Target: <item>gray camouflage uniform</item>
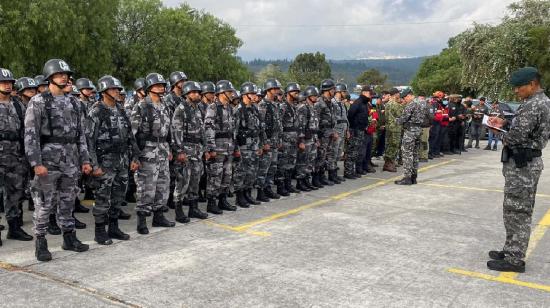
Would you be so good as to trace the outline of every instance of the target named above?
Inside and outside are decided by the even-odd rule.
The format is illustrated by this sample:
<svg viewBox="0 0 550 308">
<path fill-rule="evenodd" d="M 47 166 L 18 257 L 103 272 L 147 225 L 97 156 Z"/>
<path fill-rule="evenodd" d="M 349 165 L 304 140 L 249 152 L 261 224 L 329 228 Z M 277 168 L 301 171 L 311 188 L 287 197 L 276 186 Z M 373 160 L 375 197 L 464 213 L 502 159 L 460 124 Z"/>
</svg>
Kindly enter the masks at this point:
<svg viewBox="0 0 550 308">
<path fill-rule="evenodd" d="M 296 175 L 297 179 L 303 179 L 309 177 L 312 173 L 317 171 L 315 168 L 317 153 L 317 147 L 319 127 L 319 118 L 314 106 L 306 101 L 299 103 L 297 109 L 297 113 L 299 129 L 299 142 L 303 142 L 305 145 L 305 151 L 298 151 L 296 165 Z"/>
<path fill-rule="evenodd" d="M 316 165 L 317 171 L 323 171 L 335 164 L 336 160 L 335 153 L 329 149 L 333 141 L 331 137 L 335 132 L 336 119 L 335 118 L 331 101 L 322 96 L 320 96 L 314 106 L 316 111 L 319 116 L 319 128 L 320 144 L 317 150 L 317 158 Z"/>
<path fill-rule="evenodd" d="M 298 131 L 299 125 L 296 106 L 285 101 L 280 104 L 281 116 L 281 120 L 283 131 L 281 135 L 282 145 L 283 145 L 279 151 L 279 160 L 278 167 L 280 175 L 279 177 L 282 181 L 288 173 L 291 173 L 294 169 L 296 165 L 298 146 Z"/>
<path fill-rule="evenodd" d="M 266 138 L 265 133 L 259 118 L 259 112 L 256 106 L 252 104 L 247 106 L 242 103 L 237 106 L 234 112 L 234 116 L 236 133 L 236 142 L 239 147 L 241 155 L 241 161 L 234 173 L 234 187 L 236 191 L 239 191 L 253 188 L 255 183 L 259 165 L 259 159 L 258 150 L 261 149 Z"/>
<path fill-rule="evenodd" d="M 337 169 L 337 163 L 342 156 L 344 150 L 344 146 L 346 138 L 346 134 L 349 128 L 349 123 L 347 117 L 347 111 L 344 103 L 333 98 L 332 101 L 333 111 L 336 124 L 335 125 L 335 131 L 338 133 L 339 137 L 338 139 L 332 142 L 331 151 L 334 157 L 330 162 L 329 170 L 333 170 Z"/>
<path fill-rule="evenodd" d="M 139 158 L 141 166 L 135 173 L 135 180 L 137 187 L 137 196 L 136 211 L 147 213 L 160 210 L 167 202 L 169 194 L 170 179 L 169 170 L 169 159 L 170 149 L 168 141 L 168 137 L 170 128 L 170 114 L 169 109 L 162 103 L 154 104 L 149 97 L 135 105 L 131 118 L 132 134 L 133 132 L 141 152 Z"/>
<path fill-rule="evenodd" d="M 31 185 L 31 193 L 35 204 L 34 221 L 34 233 L 38 236 L 46 235 L 50 213 L 57 203 L 57 219 L 63 232 L 70 232 L 74 230 L 74 220 L 72 213 L 76 196 L 79 191 L 78 180 L 81 174 L 80 169 L 81 165 L 90 163 L 85 134 L 84 121 L 84 113 L 80 111 L 80 105 L 77 99 L 69 95 L 53 96 L 48 92 L 35 96 L 30 100 L 25 119 L 25 151 L 29 162 L 32 168 L 43 164 L 48 170 L 48 174 L 42 177 L 34 176 Z"/>
<path fill-rule="evenodd" d="M 282 127 L 280 110 L 277 103 L 276 103 L 265 98 L 258 104 L 258 108 L 260 116 L 260 121 L 265 125 L 266 144 L 270 144 L 271 149 L 261 155 L 257 178 L 257 186 L 260 188 L 265 188 L 270 185 L 274 184 L 275 177 L 277 169 L 278 155 L 278 147 L 280 143 L 280 135 L 282 132 Z"/>
<path fill-rule="evenodd" d="M 401 116 L 396 121 L 398 125 L 402 125 L 404 130 L 401 150 L 403 162 L 404 176 L 409 178 L 417 174 L 417 172 L 419 161 L 419 153 L 421 145 L 422 124 L 426 115 L 422 104 L 418 99 L 414 99 L 413 101 L 406 105 Z"/>
</svg>

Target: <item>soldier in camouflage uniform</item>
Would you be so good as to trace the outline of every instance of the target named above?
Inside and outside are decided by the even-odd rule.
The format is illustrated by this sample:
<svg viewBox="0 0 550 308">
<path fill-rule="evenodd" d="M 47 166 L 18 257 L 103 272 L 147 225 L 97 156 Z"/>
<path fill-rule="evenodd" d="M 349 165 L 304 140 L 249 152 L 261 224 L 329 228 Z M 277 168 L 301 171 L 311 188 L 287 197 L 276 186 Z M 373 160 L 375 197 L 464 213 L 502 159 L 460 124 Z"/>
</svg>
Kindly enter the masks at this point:
<svg viewBox="0 0 550 308">
<path fill-rule="evenodd" d="M 122 86 L 119 80 L 111 76 L 104 76 L 98 80 L 99 91 L 103 98 L 91 108 L 88 132 L 88 139 L 89 151 L 93 169 L 93 175 L 98 183 L 93 210 L 93 214 L 95 222 L 95 241 L 102 245 L 112 245 L 112 239 L 127 240 L 131 237 L 119 229 L 118 222 L 128 183 L 128 168 L 135 172 L 139 166 L 139 150 L 131 130 L 131 124 L 122 106 L 116 102 L 120 99 L 120 92 Z M 108 223 L 109 228 L 108 233 L 105 228 Z"/>
<path fill-rule="evenodd" d="M 23 214 L 19 205 L 24 195 L 25 179 L 28 178 L 28 166 L 25 161 L 23 145 L 24 119 L 25 106 L 11 96 L 15 81 L 11 71 L 0 67 L 0 190 L 5 190 L 3 195 L 6 217 L 9 227 L 7 238 L 24 241 L 30 241 L 34 238 L 21 229 L 21 223 Z M 2 245 L 1 236 L 0 238 L 0 246 Z"/>
<path fill-rule="evenodd" d="M 402 147 L 401 151 L 403 159 L 404 176 L 401 180 L 395 181 L 395 184 L 402 185 L 409 185 L 416 184 L 419 159 L 419 153 L 421 146 L 422 125 L 425 121 L 426 114 L 422 103 L 417 99 L 414 96 L 410 89 L 406 89 L 401 93 L 401 97 L 406 105 L 402 114 L 397 120 L 397 124 L 402 125 L 404 129 L 404 133 L 402 141 Z"/>
<path fill-rule="evenodd" d="M 48 249 L 45 237 L 48 225 L 50 213 L 57 200 L 57 218 L 63 232 L 63 249 L 79 252 L 87 251 L 89 247 L 78 240 L 74 231 L 75 223 L 72 213 L 76 196 L 79 190 L 77 185 L 80 174 L 80 165 L 83 173 L 88 174 L 92 171 L 86 141 L 85 130 L 82 124 L 84 120 L 77 98 L 64 94 L 63 90 L 67 85 L 69 76 L 72 72 L 69 66 L 64 60 L 52 59 L 46 62 L 43 71 L 45 78 L 49 80 L 49 92 L 42 93 L 32 98 L 26 111 L 25 124 L 25 152 L 35 175 L 31 185 L 31 192 L 36 208 L 34 214 L 34 231 L 37 238 L 36 243 L 36 256 L 39 261 L 50 261 L 52 256 Z"/>
<path fill-rule="evenodd" d="M 235 211 L 236 207 L 230 204 L 227 200 L 227 196 L 231 182 L 232 169 L 231 171 L 233 157 L 239 160 L 240 154 L 234 140 L 234 121 L 231 104 L 232 91 L 236 91 L 230 81 L 222 80 L 216 84 L 216 102 L 209 105 L 207 111 L 205 119 L 205 131 L 207 148 L 208 154 L 205 153 L 207 174 L 207 196 L 208 200 L 207 211 L 216 214 L 221 214 L 223 210 Z M 219 198 L 216 206 L 215 198 Z"/>
<path fill-rule="evenodd" d="M 318 148 L 318 154 L 316 164 L 317 173 L 315 175 L 314 181 L 319 182 L 323 185 L 331 186 L 339 182 L 334 182 L 333 179 L 335 179 L 334 175 L 330 172 L 331 178 L 327 179 L 325 175 L 325 171 L 336 165 L 336 154 L 331 146 L 338 141 L 339 136 L 335 129 L 336 121 L 333 108 L 332 99 L 335 93 L 335 86 L 334 81 L 327 79 L 322 81 L 321 86 L 321 95 L 315 104 L 315 108 L 318 115 L 320 123 L 319 126 L 320 130 L 319 134 L 320 138 L 320 144 Z"/>
<path fill-rule="evenodd" d="M 144 100 L 146 95 L 144 90 L 145 82 L 145 78 L 139 78 L 135 80 L 134 85 L 135 95 L 124 101 L 124 108 L 129 119 L 130 118 L 134 107 L 138 103 Z M 128 186 L 126 193 L 125 202 L 135 203 L 136 201 L 135 195 L 136 191 L 136 186 L 134 173 L 129 169 Z M 120 213 L 123 215 L 126 213 L 122 212 Z M 121 215 L 119 218 L 123 218 Z"/>
<path fill-rule="evenodd" d="M 297 113 L 299 129 L 299 142 L 305 145 L 303 151 L 298 151 L 296 165 L 297 188 L 303 191 L 307 191 L 316 190 L 321 187 L 321 184 L 317 183 L 317 185 L 311 183 L 311 175 L 316 172 L 315 166 L 315 162 L 317 155 L 318 138 L 319 128 L 319 118 L 314 106 L 315 103 L 319 95 L 319 92 L 317 88 L 313 86 L 308 86 L 303 93 L 303 99 L 299 104 L 297 108 Z"/>
<path fill-rule="evenodd" d="M 44 75 L 38 75 L 34 77 L 35 82 L 38 86 L 37 91 L 38 93 L 42 93 L 48 90 L 48 80 L 44 78 Z"/>
<path fill-rule="evenodd" d="M 198 105 L 201 112 L 203 123 L 206 115 L 206 111 L 208 106 L 215 101 L 215 84 L 209 81 L 201 82 L 201 93 L 202 97 L 200 102 Z M 199 199 L 198 197 L 199 202 L 206 202 L 206 190 L 207 176 L 205 171 L 206 167 L 204 157 L 202 158 L 203 164 L 203 172 L 199 184 Z"/>
<path fill-rule="evenodd" d="M 512 73 L 510 82 L 515 92 L 522 102 L 506 133 L 494 132 L 500 134 L 505 147 L 502 157 L 503 165 L 503 173 L 505 180 L 504 190 L 503 217 L 506 234 L 504 248 L 500 251 L 490 251 L 489 256 L 492 260 L 487 263 L 488 269 L 507 272 L 525 272 L 525 264 L 523 260 L 526 256 L 531 230 L 532 216 L 534 208 L 538 182 L 543 168 L 542 150 L 546 147 L 550 133 L 550 100 L 545 94 L 540 84 L 541 77 L 537 69 L 530 67 L 524 67 Z M 497 117 L 493 117 L 488 121 L 491 126 L 500 127 L 507 126 L 507 120 Z"/>
<path fill-rule="evenodd" d="M 401 139 L 402 127 L 401 125 L 397 123 L 397 119 L 403 114 L 403 106 L 400 102 L 400 94 L 399 89 L 393 88 L 389 91 L 391 96 L 385 107 L 386 127 L 385 125 L 386 135 L 386 140 L 385 144 L 386 146 L 384 156 L 385 163 L 382 171 L 397 172 L 396 164 L 397 156 Z"/>
<path fill-rule="evenodd" d="M 279 199 L 280 195 L 274 192 L 271 187 L 274 183 L 277 169 L 278 153 L 278 149 L 280 146 L 280 135 L 282 132 L 282 127 L 280 111 L 276 102 L 276 97 L 280 91 L 281 85 L 279 81 L 275 79 L 269 79 L 264 83 L 265 96 L 262 101 L 257 105 L 260 113 L 260 119 L 265 128 L 266 138 L 263 154 L 260 158 L 260 162 L 257 179 L 257 186 L 263 189 L 265 197 L 272 199 Z"/>
<path fill-rule="evenodd" d="M 348 92 L 347 85 L 342 83 L 337 83 L 335 86 L 335 94 L 332 100 L 334 114 L 336 123 L 335 126 L 335 130 L 338 134 L 340 138 L 332 143 L 332 150 L 335 154 L 335 160 L 329 170 L 332 175 L 331 181 L 336 182 L 342 182 L 346 179 L 337 175 L 337 169 L 338 171 L 337 162 L 342 158 L 345 143 L 350 139 L 349 124 L 347 117 L 347 110 L 344 101 Z"/>
<path fill-rule="evenodd" d="M 254 83 L 246 82 L 241 87 L 241 102 L 234 111 L 234 115 L 236 134 L 236 142 L 239 147 L 241 154 L 241 161 L 234 173 L 234 186 L 236 194 L 236 203 L 241 207 L 248 207 L 253 204 L 257 205 L 261 203 L 253 198 L 251 192 L 255 184 L 259 163 L 259 157 L 262 153 L 263 145 L 266 139 L 264 130 L 259 119 L 259 112 L 257 108 L 253 103 L 257 100 L 257 87 Z"/>
<path fill-rule="evenodd" d="M 198 207 L 199 187 L 199 182 L 203 172 L 203 155 L 206 149 L 204 124 L 201 111 L 199 107 L 201 96 L 201 88 L 199 83 L 194 81 L 188 81 L 183 84 L 182 93 L 184 100 L 176 107 L 172 121 L 171 128 L 172 138 L 174 150 L 176 154 L 176 161 L 183 166 L 178 169 L 176 180 L 174 195 L 176 221 L 183 223 L 188 223 L 190 218 L 206 219 L 208 214 L 201 212 Z M 189 206 L 189 219 L 183 212 L 183 205 Z"/>
<path fill-rule="evenodd" d="M 281 136 L 282 146 L 279 150 L 278 159 L 279 157 L 278 169 L 280 181 L 277 184 L 277 193 L 281 195 L 287 195 L 290 193 L 298 193 L 301 191 L 291 185 L 292 176 L 296 165 L 297 153 L 305 150 L 305 144 L 301 142 L 298 142 L 299 125 L 297 111 L 297 107 L 299 96 L 301 90 L 299 85 L 296 83 L 289 83 L 285 89 L 286 96 L 284 100 L 280 105 L 281 115 L 281 121 L 283 129 Z"/>
<path fill-rule="evenodd" d="M 145 90 L 148 95 L 133 108 L 131 119 L 132 131 L 137 141 L 140 151 L 139 161 L 140 167 L 135 173 L 135 181 L 137 185 L 137 197 L 136 210 L 138 215 L 137 230 L 139 234 L 149 234 L 145 218 L 153 212 L 152 227 L 174 227 L 175 223 L 167 220 L 163 213 L 163 208 L 167 203 L 170 190 L 169 162 L 172 158 L 171 150 L 168 142 L 171 122 L 169 109 L 163 104 L 162 99 L 165 90 L 166 82 L 163 76 L 157 73 L 149 73 L 145 79 Z"/>
<path fill-rule="evenodd" d="M 169 82 L 172 86 L 170 90 L 166 96 L 164 96 L 163 101 L 164 105 L 170 110 L 170 119 L 172 119 L 175 110 L 183 101 L 182 94 L 183 84 L 187 81 L 187 77 L 185 73 L 181 71 L 175 71 L 170 74 Z M 180 177 L 189 174 L 186 170 L 180 170 L 185 167 L 183 163 L 173 159 L 169 164 L 170 174 L 170 192 L 167 204 L 168 208 L 175 209 L 174 197 L 176 181 L 176 176 Z M 186 218 L 179 219 L 183 221 L 189 220 Z M 182 194 L 185 192 L 179 192 Z"/>
</svg>

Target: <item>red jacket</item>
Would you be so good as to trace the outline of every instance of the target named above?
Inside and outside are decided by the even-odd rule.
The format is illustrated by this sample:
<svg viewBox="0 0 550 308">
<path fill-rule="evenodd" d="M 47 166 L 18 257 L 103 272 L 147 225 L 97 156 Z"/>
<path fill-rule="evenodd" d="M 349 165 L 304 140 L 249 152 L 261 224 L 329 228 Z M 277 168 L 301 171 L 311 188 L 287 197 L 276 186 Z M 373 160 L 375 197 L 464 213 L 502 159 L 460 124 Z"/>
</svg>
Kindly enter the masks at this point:
<svg viewBox="0 0 550 308">
<path fill-rule="evenodd" d="M 377 128 L 377 122 L 379 118 L 379 116 L 375 108 L 370 108 L 369 113 L 371 119 L 370 119 L 369 123 L 370 123 L 367 129 L 367 133 L 368 135 L 372 135 L 376 132 Z M 372 121 L 375 120 L 377 121 Z"/>
</svg>

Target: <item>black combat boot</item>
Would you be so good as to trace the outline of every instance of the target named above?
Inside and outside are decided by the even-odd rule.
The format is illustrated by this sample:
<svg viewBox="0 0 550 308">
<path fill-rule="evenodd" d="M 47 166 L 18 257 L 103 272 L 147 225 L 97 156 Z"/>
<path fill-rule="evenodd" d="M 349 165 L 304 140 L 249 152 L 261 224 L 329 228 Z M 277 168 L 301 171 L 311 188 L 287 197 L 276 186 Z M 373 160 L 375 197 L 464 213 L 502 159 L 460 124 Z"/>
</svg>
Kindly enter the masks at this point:
<svg viewBox="0 0 550 308">
<path fill-rule="evenodd" d="M 310 176 L 308 174 L 308 177 L 307 175 L 305 179 L 304 177 L 304 184 L 311 190 L 317 190 L 318 188 L 312 184 L 310 180 Z"/>
<path fill-rule="evenodd" d="M 491 270 L 503 272 L 511 272 L 524 273 L 525 271 L 525 263 L 524 261 L 520 261 L 518 262 L 520 263 L 516 264 L 511 263 L 504 259 L 500 260 L 491 260 L 487 262 L 487 267 Z"/>
<path fill-rule="evenodd" d="M 240 191 L 236 191 L 236 204 L 240 207 L 245 208 L 249 208 L 250 206 L 250 205 L 247 201 L 244 195 L 244 191 L 242 190 L 238 190 Z"/>
<path fill-rule="evenodd" d="M 250 188 L 244 190 L 244 196 L 247 202 L 252 205 L 259 205 L 262 203 L 259 201 L 255 200 L 252 196 L 252 189 Z"/>
<path fill-rule="evenodd" d="M 108 234 L 111 239 L 115 239 L 125 241 L 130 239 L 130 236 L 120 230 L 118 222 L 118 219 L 114 218 L 110 218 L 109 221 Z"/>
<path fill-rule="evenodd" d="M 489 251 L 488 256 L 493 260 L 504 260 L 505 258 L 505 252 L 503 251 Z"/>
<path fill-rule="evenodd" d="M 218 206 L 221 210 L 232 211 L 236 211 L 237 209 L 237 207 L 230 204 L 227 200 L 227 195 L 224 193 L 223 193 L 219 195 Z"/>
<path fill-rule="evenodd" d="M 314 172 L 312 178 L 312 185 L 318 188 L 323 188 L 324 186 L 320 181 L 320 176 L 318 172 Z"/>
<path fill-rule="evenodd" d="M 175 209 L 176 205 L 176 202 L 174 202 L 173 197 L 173 193 L 170 193 L 169 196 L 167 203 L 168 208 L 171 209 Z"/>
<path fill-rule="evenodd" d="M 330 170 L 328 171 L 329 177 L 328 179 L 336 184 L 341 184 L 337 176 L 337 171 L 336 169 L 334 170 Z"/>
<path fill-rule="evenodd" d="M 75 200 L 74 212 L 79 213 L 87 213 L 91 210 L 90 209 L 82 205 L 79 198 L 77 197 Z"/>
<path fill-rule="evenodd" d="M 199 209 L 198 203 L 198 199 L 194 199 L 194 200 L 189 201 L 189 208 L 188 217 L 191 218 L 206 219 L 208 218 L 208 214 L 203 212 Z"/>
<path fill-rule="evenodd" d="M 413 185 L 416 184 L 417 184 L 417 172 L 414 172 L 411 176 L 411 181 Z"/>
<path fill-rule="evenodd" d="M 175 202 L 175 220 L 180 223 L 188 223 L 191 221 L 190 220 L 185 214 L 183 210 L 183 205 L 186 204 L 187 206 L 188 202 L 189 201 L 178 201 L 180 202 Z"/>
<path fill-rule="evenodd" d="M 271 185 L 267 185 L 264 189 L 265 196 L 271 199 L 280 199 L 281 196 L 273 191 L 271 187 Z"/>
<path fill-rule="evenodd" d="M 149 217 L 148 213 L 142 211 L 138 211 L 137 214 L 138 217 L 137 222 L 137 232 L 140 234 L 148 234 L 149 232 L 147 225 L 146 218 L 148 215 Z"/>
<path fill-rule="evenodd" d="M 152 226 L 155 227 L 173 227 L 175 226 L 175 222 L 172 222 L 166 219 L 162 210 L 156 210 L 158 211 L 154 211 L 153 218 Z"/>
<path fill-rule="evenodd" d="M 84 223 L 78 220 L 74 214 L 74 211 L 72 214 L 73 219 L 74 217 L 75 224 L 75 228 L 78 229 L 86 229 L 87 225 Z"/>
<path fill-rule="evenodd" d="M 327 186 L 333 186 L 334 184 L 335 183 L 329 180 L 331 179 L 327 179 L 325 173 L 324 169 L 323 169 L 319 171 L 319 181 L 322 185 Z"/>
<path fill-rule="evenodd" d="M 405 177 L 400 180 L 398 180 L 394 181 L 395 184 L 400 185 L 411 185 L 413 184 L 412 181 L 411 177 Z"/>
<path fill-rule="evenodd" d="M 280 196 L 285 196 L 285 197 L 290 195 L 290 192 L 286 190 L 286 188 L 283 181 L 282 180 L 278 180 L 276 183 L 277 189 L 277 194 L 282 195 Z"/>
<path fill-rule="evenodd" d="M 120 208 L 118 219 L 123 220 L 130 220 L 131 216 L 131 214 L 125 212 L 121 209 Z"/>
<path fill-rule="evenodd" d="M 223 214 L 223 212 L 218 206 L 215 198 L 211 197 L 208 198 L 207 208 L 207 212 L 219 215 L 219 214 Z"/>
<path fill-rule="evenodd" d="M 312 190 L 305 184 L 305 179 L 303 178 L 299 178 L 301 179 L 297 179 L 296 188 L 297 189 L 301 191 L 303 191 L 308 192 Z"/>
<path fill-rule="evenodd" d="M 94 239 L 98 244 L 103 245 L 111 245 L 113 242 L 107 233 L 105 223 L 103 222 L 101 223 L 95 223 L 95 235 Z"/>
<path fill-rule="evenodd" d="M 44 262 L 52 260 L 52 255 L 48 249 L 48 246 L 47 241 L 44 235 L 40 235 L 36 237 L 35 248 L 35 255 L 38 261 L 44 261 Z"/>
<path fill-rule="evenodd" d="M 269 202 L 270 200 L 265 194 L 264 190 L 260 188 L 257 189 L 256 200 L 258 201 L 265 202 Z"/>
<path fill-rule="evenodd" d="M 61 230 L 58 225 L 56 219 L 56 214 L 53 213 L 49 215 L 49 224 L 48 222 L 47 232 L 52 235 L 59 235 L 61 234 Z"/>
<path fill-rule="evenodd" d="M 7 238 L 10 239 L 22 241 L 30 241 L 34 238 L 33 237 L 25 232 L 21 227 L 19 222 L 18 219 L 9 219 L 8 222 L 9 227 L 8 229 Z"/>
<path fill-rule="evenodd" d="M 69 250 L 77 252 L 83 252 L 88 250 L 90 245 L 84 244 L 76 238 L 76 233 L 73 229 L 73 231 L 65 232 L 63 234 L 63 242 L 62 249 L 65 250 Z"/>
<path fill-rule="evenodd" d="M 302 191 L 296 188 L 292 186 L 292 171 L 286 171 L 285 174 L 284 185 L 286 190 L 290 193 L 299 193 Z"/>
</svg>

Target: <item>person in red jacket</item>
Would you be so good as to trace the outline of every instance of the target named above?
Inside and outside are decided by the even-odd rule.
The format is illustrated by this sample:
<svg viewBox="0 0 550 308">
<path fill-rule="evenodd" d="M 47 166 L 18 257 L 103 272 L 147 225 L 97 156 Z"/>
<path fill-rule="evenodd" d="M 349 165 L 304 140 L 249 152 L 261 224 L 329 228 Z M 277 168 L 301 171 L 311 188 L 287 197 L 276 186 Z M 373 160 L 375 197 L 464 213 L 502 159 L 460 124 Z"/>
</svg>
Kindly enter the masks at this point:
<svg viewBox="0 0 550 308">
<path fill-rule="evenodd" d="M 363 169 L 368 173 L 375 173 L 374 165 L 371 161 L 372 157 L 373 135 L 377 132 L 377 123 L 379 116 L 376 110 L 370 103 L 368 107 L 369 111 L 369 125 L 366 130 L 365 147 L 366 149 L 365 158 L 363 161 Z"/>
</svg>

